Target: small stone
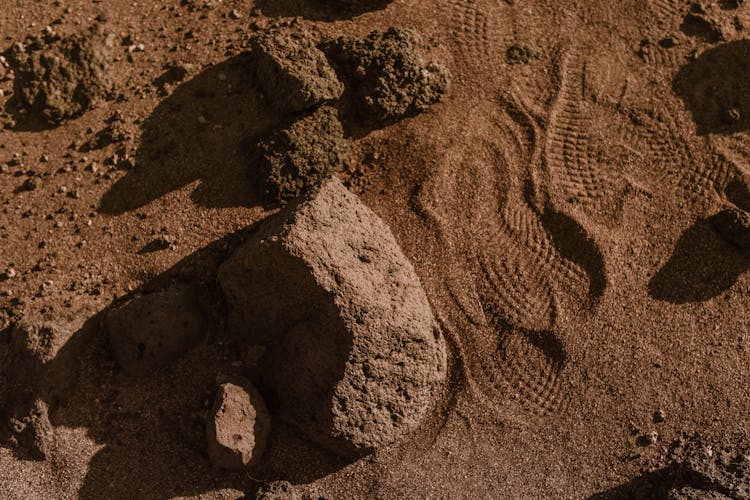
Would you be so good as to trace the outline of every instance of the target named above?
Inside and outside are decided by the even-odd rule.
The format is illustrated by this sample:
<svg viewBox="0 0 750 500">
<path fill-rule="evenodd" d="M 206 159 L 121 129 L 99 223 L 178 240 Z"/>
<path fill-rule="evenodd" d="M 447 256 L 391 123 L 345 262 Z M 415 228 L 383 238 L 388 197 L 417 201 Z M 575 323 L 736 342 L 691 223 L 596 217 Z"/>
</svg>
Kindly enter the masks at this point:
<svg viewBox="0 0 750 500">
<path fill-rule="evenodd" d="M 638 445 L 646 447 L 655 444 L 658 440 L 658 433 L 654 430 L 640 436 L 638 439 Z"/>
<path fill-rule="evenodd" d="M 23 189 L 27 190 L 28 191 L 32 191 L 36 190 L 39 186 L 39 182 L 37 178 L 33 177 L 28 177 L 30 178 L 26 179 L 23 185 Z"/>
<path fill-rule="evenodd" d="M 725 123 L 730 125 L 740 123 L 742 119 L 742 114 L 738 108 L 727 108 L 722 114 L 722 119 Z"/>
<path fill-rule="evenodd" d="M 199 115 L 197 119 L 198 123 L 202 125 L 206 125 L 208 122 L 207 118 L 205 116 L 201 115 Z"/>
<path fill-rule="evenodd" d="M 208 455 L 215 466 L 230 470 L 240 470 L 258 463 L 265 449 L 270 428 L 270 415 L 260 394 L 249 382 L 243 380 L 241 384 L 227 383 L 221 385 L 211 412 L 207 427 Z"/>
<path fill-rule="evenodd" d="M 255 500 L 301 500 L 301 497 L 292 484 L 287 481 L 275 481 L 263 485 L 256 493 Z"/>
<path fill-rule="evenodd" d="M 11 279 L 16 277 L 17 275 L 17 271 L 12 267 L 8 267 L 4 272 L 1 277 L 5 280 Z"/>
<path fill-rule="evenodd" d="M 656 423 L 661 423 L 665 421 L 666 419 L 666 414 L 663 409 L 658 409 L 654 412 L 653 417 L 653 422 Z"/>
<path fill-rule="evenodd" d="M 237 20 L 242 18 L 243 16 L 241 12 L 236 9 L 233 9 L 229 14 L 232 19 Z"/>
</svg>

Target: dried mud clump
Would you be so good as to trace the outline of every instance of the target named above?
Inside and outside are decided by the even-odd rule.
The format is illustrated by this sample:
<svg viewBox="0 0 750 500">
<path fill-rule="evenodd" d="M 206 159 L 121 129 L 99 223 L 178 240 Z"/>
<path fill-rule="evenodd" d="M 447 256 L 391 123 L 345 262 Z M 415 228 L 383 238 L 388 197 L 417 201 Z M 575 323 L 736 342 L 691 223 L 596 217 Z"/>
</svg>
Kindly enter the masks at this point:
<svg viewBox="0 0 750 500">
<path fill-rule="evenodd" d="M 297 197 L 329 177 L 334 173 L 342 170 L 351 155 L 351 145 L 344 137 L 344 132 L 334 107 L 322 106 L 309 115 L 302 117 L 287 128 L 274 133 L 260 145 L 261 155 L 261 167 L 267 179 L 267 188 L 270 195 L 275 199 L 281 202 Z"/>
<path fill-rule="evenodd" d="M 217 466 L 231 470 L 242 470 L 257 463 L 265 449 L 270 428 L 270 415 L 260 394 L 248 381 L 240 384 L 228 383 L 220 385 L 207 427 L 208 453 L 211 460 Z"/>
<path fill-rule="evenodd" d="M 321 50 L 317 48 L 316 41 L 310 32 L 294 27 L 279 27 L 257 34 L 252 41 L 252 49 L 257 58 L 257 77 L 266 97 L 277 110 L 286 113 L 302 112 L 324 102 L 337 99 L 343 93 L 343 86 Z"/>
<path fill-rule="evenodd" d="M 721 236 L 727 241 L 740 248 L 746 254 L 750 257 L 750 213 L 734 208 L 730 208 L 722 211 L 713 216 L 711 220 L 714 227 Z"/>
<path fill-rule="evenodd" d="M 384 32 L 374 32 L 363 38 L 342 38 L 327 44 L 327 49 L 335 63 L 339 66 L 351 95 L 356 111 L 381 124 L 386 124 L 407 116 L 423 111 L 430 105 L 440 100 L 448 88 L 449 76 L 446 67 L 433 63 L 424 65 L 418 53 L 420 39 L 417 33 L 412 29 L 391 28 Z"/>
<path fill-rule="evenodd" d="M 219 268 L 219 279 L 230 307 L 229 326 L 232 333 L 250 344 L 267 346 L 259 365 L 264 387 L 270 390 L 279 415 L 315 441 L 342 455 L 360 455 L 384 446 L 415 430 L 431 405 L 437 389 L 446 377 L 446 355 L 444 341 L 436 330 L 430 305 L 413 267 L 399 247 L 386 224 L 334 178 L 269 219 Z"/>
<path fill-rule="evenodd" d="M 112 39 L 108 37 L 98 28 L 94 28 L 84 33 L 77 34 L 45 44 L 39 41 L 28 45 L 16 44 L 8 51 L 9 59 L 16 74 L 14 85 L 21 102 L 29 111 L 40 114 L 49 124 L 56 125 L 64 121 L 81 115 L 111 95 L 112 84 L 108 74 L 108 51 L 112 44 Z"/>
</svg>

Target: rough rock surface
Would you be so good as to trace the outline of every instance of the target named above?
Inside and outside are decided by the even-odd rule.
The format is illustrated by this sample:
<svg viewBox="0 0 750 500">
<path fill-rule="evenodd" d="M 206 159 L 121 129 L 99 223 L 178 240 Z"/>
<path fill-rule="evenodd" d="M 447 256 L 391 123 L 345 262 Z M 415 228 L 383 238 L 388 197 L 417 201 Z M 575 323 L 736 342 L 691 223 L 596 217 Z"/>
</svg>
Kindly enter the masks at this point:
<svg viewBox="0 0 750 500">
<path fill-rule="evenodd" d="M 363 38 L 341 38 L 327 45 L 327 50 L 342 72 L 355 107 L 362 115 L 382 124 L 392 122 L 400 118 L 423 111 L 430 105 L 440 100 L 448 88 L 449 78 L 447 69 L 439 64 L 432 63 L 424 65 L 418 53 L 420 38 L 413 29 L 392 28 L 385 32 L 374 32 Z"/>
<path fill-rule="evenodd" d="M 267 177 L 267 188 L 270 195 L 275 199 L 282 202 L 299 196 L 312 187 L 317 185 L 334 173 L 342 170 L 351 154 L 351 146 L 343 136 L 344 132 L 335 109 L 327 106 L 322 106 L 309 115 L 299 119 L 288 128 L 275 132 L 260 145 L 261 153 L 261 167 Z"/>
<path fill-rule="evenodd" d="M 271 218 L 220 267 L 219 279 L 231 307 L 229 325 L 234 334 L 246 337 L 248 343 L 269 346 L 261 362 L 265 385 L 272 390 L 281 414 L 313 439 L 342 454 L 361 454 L 386 445 L 415 429 L 432 403 L 435 389 L 446 376 L 446 357 L 444 341 L 435 328 L 431 308 L 412 265 L 403 254 L 387 225 L 336 179 L 331 179 L 310 195 L 295 202 Z"/>
<path fill-rule="evenodd" d="M 750 213 L 734 208 L 730 208 L 722 211 L 714 215 L 711 220 L 714 227 L 724 239 L 737 246 L 750 257 Z"/>
<path fill-rule="evenodd" d="M 252 49 L 257 58 L 257 76 L 264 93 L 275 108 L 282 112 L 289 113 L 301 112 L 326 101 L 337 99 L 343 93 L 343 86 L 321 50 L 317 48 L 316 41 L 310 32 L 294 27 L 280 27 L 261 32 L 252 39 Z"/>
<path fill-rule="evenodd" d="M 16 44 L 9 50 L 9 58 L 16 75 L 14 84 L 18 95 L 23 103 L 29 110 L 40 114 L 51 124 L 58 124 L 65 120 L 79 116 L 109 96 L 113 86 L 108 75 L 108 51 L 114 42 L 99 29 L 94 28 L 86 32 L 69 36 L 46 45 L 40 43 L 27 46 Z"/>
<path fill-rule="evenodd" d="M 248 381 L 240 385 L 229 383 L 221 384 L 211 414 L 207 428 L 208 448 L 209 457 L 216 466 L 231 470 L 241 470 L 256 463 L 263 454 L 270 429 L 270 415 L 260 394 Z"/>
<path fill-rule="evenodd" d="M 109 312 L 106 317 L 106 326 L 115 358 L 125 371 L 132 375 L 141 376 L 146 375 L 176 359 L 204 336 L 204 319 L 199 311 L 196 290 L 188 286 L 176 285 L 166 290 L 149 294 L 135 298 Z"/>
</svg>

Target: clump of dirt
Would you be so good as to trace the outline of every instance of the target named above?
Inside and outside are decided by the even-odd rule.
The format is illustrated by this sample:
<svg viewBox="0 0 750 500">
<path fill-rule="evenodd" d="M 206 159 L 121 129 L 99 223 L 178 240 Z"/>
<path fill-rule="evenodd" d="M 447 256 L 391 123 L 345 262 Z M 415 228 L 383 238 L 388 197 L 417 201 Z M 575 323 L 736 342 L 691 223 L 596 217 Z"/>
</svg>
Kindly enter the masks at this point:
<svg viewBox="0 0 750 500">
<path fill-rule="evenodd" d="M 302 194 L 309 189 L 319 184 L 334 173 L 343 169 L 351 154 L 351 145 L 344 137 L 344 131 L 336 110 L 328 106 L 322 106 L 310 114 L 299 119 L 287 128 L 276 132 L 260 144 L 261 156 L 261 167 L 266 175 L 268 192 L 275 199 L 283 203 Z"/>
<path fill-rule="evenodd" d="M 541 53 L 540 49 L 533 45 L 529 44 L 514 44 L 507 49 L 506 54 L 506 59 L 509 64 L 529 64 L 532 60 L 541 58 Z"/>
<path fill-rule="evenodd" d="M 739 248 L 750 257 L 750 213 L 736 208 L 729 208 L 718 213 L 711 218 L 712 224 L 719 234 L 726 240 Z"/>
<path fill-rule="evenodd" d="M 341 38 L 326 44 L 326 49 L 342 74 L 356 110 L 363 115 L 381 124 L 387 124 L 404 117 L 424 111 L 430 105 L 440 100 L 448 88 L 449 74 L 445 67 L 436 63 L 423 64 L 418 51 L 421 42 L 417 33 L 413 29 L 391 28 L 384 32 L 375 31 L 363 38 Z"/>
<path fill-rule="evenodd" d="M 275 27 L 259 33 L 253 37 L 251 44 L 253 52 L 257 58 L 257 77 L 266 97 L 277 110 L 286 113 L 302 112 L 324 102 L 337 99 L 343 91 L 343 87 L 322 51 L 317 48 L 315 38 L 310 32 L 298 27 Z"/>
<path fill-rule="evenodd" d="M 108 54 L 114 39 L 106 34 L 96 25 L 88 31 L 46 43 L 40 40 L 34 40 L 24 44 L 16 43 L 7 52 L 7 57 L 15 72 L 15 89 L 22 103 L 30 112 L 39 113 L 49 124 L 56 125 L 66 120 L 79 116 L 111 96 L 113 86 L 108 73 Z"/>
<path fill-rule="evenodd" d="M 115 112 L 107 121 L 108 125 L 99 131 L 88 141 L 82 146 L 81 151 L 86 152 L 103 148 L 109 145 L 126 141 L 131 139 L 133 135 L 120 112 Z"/>
</svg>

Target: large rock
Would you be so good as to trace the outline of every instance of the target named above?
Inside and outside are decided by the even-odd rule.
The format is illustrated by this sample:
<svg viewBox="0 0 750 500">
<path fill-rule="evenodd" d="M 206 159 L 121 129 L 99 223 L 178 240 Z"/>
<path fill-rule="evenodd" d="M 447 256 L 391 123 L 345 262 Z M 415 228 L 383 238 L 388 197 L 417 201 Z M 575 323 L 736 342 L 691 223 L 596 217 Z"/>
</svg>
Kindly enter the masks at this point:
<svg viewBox="0 0 750 500">
<path fill-rule="evenodd" d="M 257 463 L 265 449 L 270 429 L 270 416 L 262 398 L 256 389 L 249 383 L 238 384 L 226 383 L 220 386 L 207 427 L 208 454 L 214 464 L 225 469 L 240 470 Z"/>
<path fill-rule="evenodd" d="M 281 112 L 290 113 L 303 111 L 323 102 L 337 99 L 343 93 L 343 86 L 328 62 L 323 52 L 317 48 L 316 41 L 310 32 L 294 27 L 276 27 L 260 33 L 253 37 L 251 47 L 257 58 L 257 75 L 262 89 L 268 100 Z"/>
<path fill-rule="evenodd" d="M 196 290 L 188 286 L 176 285 L 165 290 L 136 297 L 107 313 L 105 322 L 114 356 L 117 361 L 127 373 L 137 376 L 144 376 L 172 362 L 202 339 L 205 333 L 205 320 L 200 312 Z"/>
<path fill-rule="evenodd" d="M 219 278 L 230 306 L 229 326 L 234 333 L 245 337 L 249 343 L 269 346 L 261 363 L 264 381 L 273 392 L 281 414 L 315 440 L 343 454 L 360 454 L 385 446 L 415 429 L 431 405 L 436 388 L 445 380 L 446 360 L 444 341 L 435 328 L 432 311 L 414 269 L 400 249 L 387 225 L 335 179 L 328 180 L 315 192 L 289 206 L 271 218 L 220 267 Z"/>
<path fill-rule="evenodd" d="M 51 124 L 58 124 L 65 120 L 79 116 L 110 96 L 112 89 L 112 81 L 108 73 L 108 62 L 109 52 L 113 46 L 113 38 L 106 35 L 96 26 L 88 31 L 51 42 L 47 44 L 40 40 L 32 40 L 25 44 L 16 44 L 8 51 L 9 59 L 15 71 L 15 86 L 22 103 L 31 111 L 39 113 Z"/>
</svg>

